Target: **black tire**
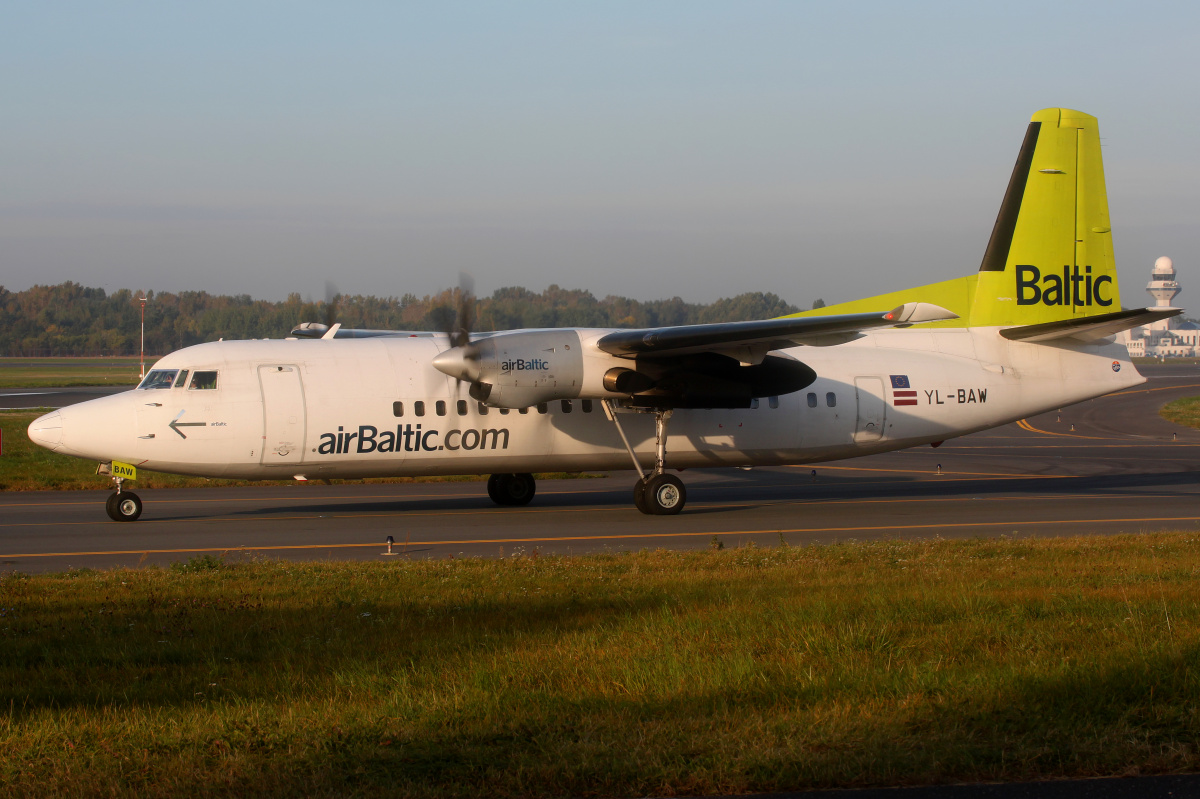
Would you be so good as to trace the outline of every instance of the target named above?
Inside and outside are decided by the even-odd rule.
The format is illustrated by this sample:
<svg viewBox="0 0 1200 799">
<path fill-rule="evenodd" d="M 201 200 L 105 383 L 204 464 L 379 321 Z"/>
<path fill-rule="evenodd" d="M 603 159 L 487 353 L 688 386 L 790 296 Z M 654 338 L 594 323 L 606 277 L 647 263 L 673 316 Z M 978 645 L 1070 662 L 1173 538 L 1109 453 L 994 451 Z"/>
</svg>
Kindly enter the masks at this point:
<svg viewBox="0 0 1200 799">
<path fill-rule="evenodd" d="M 106 512 L 110 519 L 114 521 L 121 521 L 117 511 L 116 505 L 119 496 L 115 491 L 108 496 L 106 503 Z"/>
<path fill-rule="evenodd" d="M 140 498 L 132 492 L 124 491 L 119 493 L 112 493 L 106 502 L 106 510 L 110 518 L 115 521 L 126 522 L 136 521 L 141 515 L 143 508 L 143 504 Z"/>
<path fill-rule="evenodd" d="M 645 492 L 643 502 L 651 515 L 674 515 L 679 513 L 686 503 L 686 490 L 681 480 L 673 475 L 665 474 L 660 474 L 650 478 L 646 483 Z"/>
<path fill-rule="evenodd" d="M 514 506 L 521 506 L 529 504 L 536 492 L 536 482 L 532 474 L 528 473 L 508 475 L 508 479 L 504 484 L 507 504 Z"/>
<path fill-rule="evenodd" d="M 646 478 L 639 478 L 634 487 L 633 494 L 635 507 L 641 512 L 648 515 L 651 513 L 645 502 L 646 482 Z"/>
<path fill-rule="evenodd" d="M 487 491 L 490 499 L 497 505 L 504 505 L 505 503 L 503 498 L 502 483 L 509 475 L 501 474 L 493 474 L 489 476 L 487 483 Z"/>
<path fill-rule="evenodd" d="M 488 482 L 488 495 L 497 504 L 503 506 L 520 506 L 528 504 L 534 496 L 536 491 L 536 482 L 532 475 L 528 473 L 520 474 L 495 474 L 490 476 Z"/>
</svg>

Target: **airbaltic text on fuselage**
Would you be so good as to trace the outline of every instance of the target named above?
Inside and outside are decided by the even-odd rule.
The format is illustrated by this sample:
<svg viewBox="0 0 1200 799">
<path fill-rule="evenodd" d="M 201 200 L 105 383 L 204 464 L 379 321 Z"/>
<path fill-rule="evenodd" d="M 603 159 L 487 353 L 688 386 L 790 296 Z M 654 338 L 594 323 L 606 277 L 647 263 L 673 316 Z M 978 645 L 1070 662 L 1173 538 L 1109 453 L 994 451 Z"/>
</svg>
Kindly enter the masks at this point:
<svg viewBox="0 0 1200 799">
<path fill-rule="evenodd" d="M 422 424 L 398 424 L 394 432 L 389 429 L 380 430 L 373 425 L 359 425 L 356 431 L 346 431 L 339 425 L 338 432 L 321 434 L 318 454 L 378 453 L 434 451 L 444 450 L 455 451 L 462 450 L 507 449 L 509 445 L 509 432 L 508 428 L 492 429 L 452 429 L 444 433 L 435 429 L 422 430 Z"/>
<path fill-rule="evenodd" d="M 1031 265 L 1016 265 L 1017 305 L 1043 304 L 1050 306 L 1093 306 L 1111 306 L 1113 301 L 1110 292 L 1101 293 L 1102 285 L 1112 283 L 1113 279 L 1110 275 L 1092 276 L 1092 266 L 1085 266 L 1082 273 L 1079 266 L 1063 266 L 1061 275 L 1048 271 L 1044 276 L 1038 267 Z"/>
</svg>

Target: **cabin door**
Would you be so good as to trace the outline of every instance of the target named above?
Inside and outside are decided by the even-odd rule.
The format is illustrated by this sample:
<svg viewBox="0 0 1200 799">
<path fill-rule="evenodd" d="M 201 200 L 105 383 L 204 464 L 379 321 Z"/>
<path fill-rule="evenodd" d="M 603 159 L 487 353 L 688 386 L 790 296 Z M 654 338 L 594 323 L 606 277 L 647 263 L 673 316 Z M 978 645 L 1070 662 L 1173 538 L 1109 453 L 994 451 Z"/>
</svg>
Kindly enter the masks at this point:
<svg viewBox="0 0 1200 799">
<path fill-rule="evenodd" d="M 870 442 L 879 440 L 884 433 L 885 414 L 886 406 L 882 379 L 877 377 L 859 377 L 855 379 L 857 411 L 857 417 L 854 438 L 855 442 Z"/>
<path fill-rule="evenodd" d="M 267 466 L 296 464 L 302 462 L 305 442 L 305 403 L 299 367 L 295 365 L 261 365 L 258 370 L 263 400 L 264 430 L 260 463 Z"/>
</svg>

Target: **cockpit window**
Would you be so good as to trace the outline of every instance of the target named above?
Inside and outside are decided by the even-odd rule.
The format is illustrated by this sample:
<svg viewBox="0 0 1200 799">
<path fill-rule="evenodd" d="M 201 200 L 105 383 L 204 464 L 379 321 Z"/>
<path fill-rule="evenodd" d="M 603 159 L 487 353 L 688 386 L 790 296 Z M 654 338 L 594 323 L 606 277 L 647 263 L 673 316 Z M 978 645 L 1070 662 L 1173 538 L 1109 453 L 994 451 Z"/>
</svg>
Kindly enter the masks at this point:
<svg viewBox="0 0 1200 799">
<path fill-rule="evenodd" d="M 174 387 L 180 388 L 186 385 L 189 370 L 183 368 L 180 372 L 178 377 L 174 383 Z"/>
<path fill-rule="evenodd" d="M 217 387 L 217 371 L 196 371 L 193 376 L 188 390 L 215 390 Z"/>
<path fill-rule="evenodd" d="M 151 389 L 170 389 L 174 383 L 179 370 L 153 370 L 149 372 L 139 385 L 138 389 L 148 390 Z"/>
</svg>

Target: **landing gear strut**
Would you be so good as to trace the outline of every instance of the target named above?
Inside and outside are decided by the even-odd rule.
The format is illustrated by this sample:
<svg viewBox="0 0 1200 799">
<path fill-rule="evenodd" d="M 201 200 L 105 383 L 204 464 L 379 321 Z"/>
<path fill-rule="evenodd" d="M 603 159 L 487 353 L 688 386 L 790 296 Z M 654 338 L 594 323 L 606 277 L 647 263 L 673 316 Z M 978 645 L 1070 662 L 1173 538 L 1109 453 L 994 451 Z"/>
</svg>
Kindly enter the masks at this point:
<svg viewBox="0 0 1200 799">
<path fill-rule="evenodd" d="M 114 493 L 109 496 L 106 502 L 106 512 L 113 521 L 129 522 L 136 521 L 141 515 L 143 508 L 143 503 L 137 495 L 130 491 L 122 490 L 123 478 L 113 478 L 117 488 Z"/>
<path fill-rule="evenodd" d="M 672 409 L 654 410 L 656 438 L 656 454 L 654 470 L 648 475 L 644 473 L 616 415 L 619 411 L 615 401 L 610 399 L 605 405 L 607 414 L 615 424 L 640 477 L 634 488 L 634 503 L 638 510 L 647 515 L 676 515 L 682 510 L 686 502 L 686 488 L 678 477 L 665 473 L 667 424 L 673 413 Z"/>
<path fill-rule="evenodd" d="M 489 496 L 497 505 L 506 506 L 522 506 L 528 504 L 532 499 L 536 490 L 536 484 L 533 475 L 528 473 L 518 474 L 491 474 L 488 480 L 487 487 Z"/>
</svg>

